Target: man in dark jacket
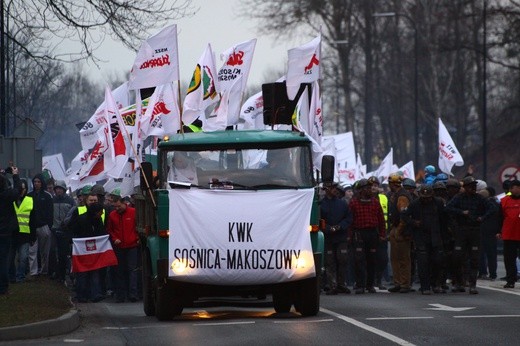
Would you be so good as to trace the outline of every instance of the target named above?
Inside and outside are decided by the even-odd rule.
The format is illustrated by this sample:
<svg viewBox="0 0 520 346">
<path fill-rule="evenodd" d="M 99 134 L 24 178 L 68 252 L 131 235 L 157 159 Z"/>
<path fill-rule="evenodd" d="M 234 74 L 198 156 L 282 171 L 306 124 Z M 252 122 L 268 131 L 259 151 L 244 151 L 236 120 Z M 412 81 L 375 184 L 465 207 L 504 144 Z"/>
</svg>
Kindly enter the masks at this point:
<svg viewBox="0 0 520 346">
<path fill-rule="evenodd" d="M 8 275 L 9 267 L 9 256 L 13 235 L 18 229 L 18 225 L 14 206 L 14 202 L 19 198 L 19 192 L 20 180 L 18 176 L 18 169 L 12 166 L 13 182 L 14 188 L 8 188 L 8 180 L 6 176 L 0 173 L 0 295 L 8 294 L 9 279 Z"/>
<path fill-rule="evenodd" d="M 60 180 L 56 180 L 54 188 L 53 206 L 54 214 L 52 229 L 52 232 L 56 240 L 57 259 L 56 272 L 56 280 L 63 282 L 65 279 L 66 269 L 69 265 L 68 261 L 68 257 L 70 254 L 70 247 L 71 235 L 67 230 L 65 223 L 65 219 L 69 212 L 75 205 L 74 199 L 66 194 L 67 187 L 64 181 Z"/>
<path fill-rule="evenodd" d="M 34 218 L 34 222 L 36 229 L 37 241 L 30 249 L 29 256 L 30 275 L 47 275 L 49 272 L 49 258 L 52 238 L 51 237 L 51 229 L 53 222 L 53 207 L 52 196 L 46 190 L 46 185 L 45 180 L 42 174 L 38 174 L 32 179 L 33 186 L 33 190 L 27 194 L 33 198 L 34 208 L 33 207 Z M 38 270 L 37 257 L 39 253 L 41 270 Z"/>
<path fill-rule="evenodd" d="M 455 268 L 456 272 L 455 275 L 457 284 L 456 291 L 462 292 L 466 291 L 462 285 L 463 279 L 463 269 L 468 258 L 470 263 L 469 276 L 469 294 L 478 294 L 476 287 L 476 283 L 479 266 L 480 226 L 497 208 L 484 197 L 476 193 L 476 188 L 477 182 L 473 176 L 468 176 L 463 179 L 463 186 L 464 192 L 454 197 L 446 206 L 447 211 L 454 216 L 456 224 L 454 253 L 457 264 Z"/>
<path fill-rule="evenodd" d="M 79 215 L 76 221 L 70 225 L 73 233 L 73 238 L 87 238 L 101 236 L 107 234 L 106 228 L 101 217 L 104 211 L 103 207 L 98 201 L 97 195 L 92 193 L 87 197 L 86 204 L 86 212 Z M 99 269 L 80 272 L 75 273 L 76 279 L 76 301 L 83 303 L 89 301 L 96 302 L 101 301 L 104 297 L 102 293 L 100 281 L 100 273 Z"/>
<path fill-rule="evenodd" d="M 441 275 L 440 271 L 442 260 L 442 255 L 443 235 L 446 231 L 446 218 L 443 200 L 434 196 L 434 191 L 431 185 L 424 185 L 418 190 L 419 198 L 411 202 L 407 209 L 403 210 L 402 217 L 405 223 L 411 226 L 412 232 L 413 242 L 417 259 L 418 272 L 421 286 L 420 290 L 422 294 L 431 294 L 431 288 L 436 293 L 445 293 L 441 287 Z"/>
<path fill-rule="evenodd" d="M 347 248 L 348 250 L 347 233 L 348 228 L 352 222 L 352 216 L 346 202 L 335 194 L 336 185 L 324 187 L 326 194 L 320 204 L 321 218 L 325 220 L 326 225 L 323 231 L 325 239 L 325 256 L 326 274 L 329 291 L 325 294 L 334 295 L 338 293 L 351 293 L 346 285 L 347 263 L 348 257 Z"/>
</svg>

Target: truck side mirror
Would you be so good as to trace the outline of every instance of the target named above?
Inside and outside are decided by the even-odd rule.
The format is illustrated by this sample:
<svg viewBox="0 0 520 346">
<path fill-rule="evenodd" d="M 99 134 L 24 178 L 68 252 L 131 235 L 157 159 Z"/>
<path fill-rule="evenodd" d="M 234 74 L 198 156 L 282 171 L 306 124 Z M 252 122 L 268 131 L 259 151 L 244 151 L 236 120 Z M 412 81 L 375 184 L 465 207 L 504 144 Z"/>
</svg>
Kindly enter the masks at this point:
<svg viewBox="0 0 520 346">
<path fill-rule="evenodd" d="M 334 179 L 335 157 L 331 155 L 323 155 L 322 160 L 321 169 L 322 181 L 324 185 L 330 185 L 333 183 Z"/>
<path fill-rule="evenodd" d="M 152 163 L 150 162 L 142 162 L 141 165 L 140 186 L 141 190 L 144 191 L 148 190 L 149 188 L 153 190 L 155 188 L 153 185 L 153 170 Z"/>
</svg>

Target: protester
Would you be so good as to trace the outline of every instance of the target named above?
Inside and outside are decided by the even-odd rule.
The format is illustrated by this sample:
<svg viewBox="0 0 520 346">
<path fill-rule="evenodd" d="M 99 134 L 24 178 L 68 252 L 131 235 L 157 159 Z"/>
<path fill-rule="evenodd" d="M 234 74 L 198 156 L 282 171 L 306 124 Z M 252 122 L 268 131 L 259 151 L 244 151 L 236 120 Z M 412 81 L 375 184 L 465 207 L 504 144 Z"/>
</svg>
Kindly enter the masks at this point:
<svg viewBox="0 0 520 346">
<path fill-rule="evenodd" d="M 14 204 L 16 214 L 18 221 L 18 231 L 15 235 L 12 250 L 10 264 L 11 262 L 10 277 L 11 282 L 23 283 L 25 280 L 28 267 L 29 249 L 30 245 L 36 241 L 36 229 L 34 225 L 34 216 L 33 209 L 34 203 L 32 197 L 28 196 L 27 195 L 28 188 L 26 179 L 21 179 L 20 192 L 20 197 Z"/>
<path fill-rule="evenodd" d="M 115 210 L 110 213 L 108 220 L 108 230 L 118 261 L 116 272 L 115 294 L 116 298 L 116 302 L 121 303 L 127 299 L 131 302 L 137 301 L 139 296 L 138 287 L 137 267 L 139 251 L 139 238 L 136 230 L 135 217 L 135 209 L 127 205 L 122 197 L 119 189 L 115 189 L 111 194 L 111 198 L 114 202 Z"/>
<path fill-rule="evenodd" d="M 34 221 L 36 229 L 37 239 L 33 246 L 30 247 L 29 254 L 29 259 L 30 275 L 49 275 L 49 260 L 52 238 L 51 230 L 53 222 L 53 207 L 52 196 L 47 192 L 44 178 L 42 174 L 38 174 L 32 179 L 33 189 L 28 195 L 33 198 L 34 206 L 33 210 L 34 214 Z M 40 268 L 38 265 L 38 257 L 39 257 L 40 263 Z"/>
<path fill-rule="evenodd" d="M 384 272 L 388 270 L 388 241 L 379 241 L 376 254 L 376 263 L 375 278 L 376 286 L 381 290 L 385 290 L 387 289 L 382 283 L 383 276 Z M 368 178 L 368 180 L 371 184 L 371 190 L 374 197 L 379 200 L 383 212 L 385 223 L 385 229 L 388 224 L 388 200 L 386 195 L 382 193 L 379 180 L 377 177 L 373 176 Z M 386 232 L 385 235 L 386 238 Z"/>
<path fill-rule="evenodd" d="M 500 201 L 503 218 L 502 232 L 497 235 L 502 238 L 504 243 L 504 263 L 506 271 L 506 283 L 504 288 L 514 288 L 517 277 L 517 271 L 516 259 L 520 254 L 520 180 L 514 180 L 510 182 L 508 194 Z"/>
<path fill-rule="evenodd" d="M 18 167 L 11 167 L 14 187 L 10 188 L 8 186 L 8 180 L 5 174 L 0 173 L 0 295 L 4 295 L 8 294 L 9 282 L 9 258 L 13 234 L 18 231 L 17 217 L 15 212 L 14 203 L 19 197 L 20 180 L 18 174 Z"/>
<path fill-rule="evenodd" d="M 352 215 L 345 201 L 335 193 L 336 185 L 324 187 L 325 192 L 325 196 L 320 204 L 321 219 L 325 220 L 326 225 L 323 230 L 325 241 L 325 263 L 327 283 L 329 290 L 325 293 L 328 295 L 335 295 L 339 293 L 351 293 L 346 284 L 346 280 L 348 257 L 348 249 L 347 232 L 352 222 Z"/>
<path fill-rule="evenodd" d="M 99 203 L 97 195 L 91 193 L 87 198 L 85 207 L 86 211 L 78 215 L 77 219 L 70 225 L 72 232 L 73 238 L 86 238 L 95 237 L 107 234 L 106 228 L 103 222 L 102 217 L 104 210 L 103 206 Z M 89 301 L 98 302 L 104 299 L 101 289 L 99 268 L 87 271 L 79 272 L 75 272 L 76 284 L 76 301 L 82 303 Z"/>
<path fill-rule="evenodd" d="M 470 294 L 478 294 L 476 287 L 476 283 L 479 263 L 480 231 L 480 224 L 489 217 L 497 208 L 482 196 L 476 193 L 477 180 L 472 176 L 466 176 L 463 180 L 464 193 L 456 195 L 446 206 L 448 212 L 454 216 L 456 224 L 454 253 L 456 262 L 455 270 L 456 284 L 455 291 L 462 292 L 466 292 L 463 283 L 463 273 L 469 259 L 469 270 L 468 277 Z"/>
<path fill-rule="evenodd" d="M 66 217 L 71 209 L 75 207 L 74 199 L 66 194 L 67 188 L 65 182 L 61 180 L 57 180 L 54 187 L 55 194 L 53 198 L 54 215 L 52 228 L 52 232 L 56 238 L 57 250 L 57 263 L 55 273 L 56 280 L 64 283 L 66 276 L 67 268 L 70 268 L 69 256 L 71 255 L 70 246 L 71 238 L 71 234 L 68 232 L 65 221 Z"/>
<path fill-rule="evenodd" d="M 446 229 L 446 217 L 444 207 L 444 202 L 439 198 L 434 196 L 433 188 L 429 185 L 425 185 L 419 189 L 419 199 L 412 201 L 409 205 L 403 212 L 403 220 L 411 227 L 412 231 L 413 242 L 417 258 L 418 271 L 420 282 L 420 292 L 426 295 L 431 294 L 432 289 L 434 293 L 445 293 L 441 287 L 441 279 L 440 272 L 442 257 L 443 234 Z"/>
<path fill-rule="evenodd" d="M 410 227 L 401 220 L 401 212 L 407 208 L 412 199 L 408 191 L 402 187 L 402 177 L 396 174 L 391 174 L 388 178 L 389 185 L 391 190 L 389 194 L 389 212 L 390 234 L 389 238 L 390 242 L 390 256 L 393 275 L 394 286 L 387 290 L 393 292 L 407 293 L 412 290 L 411 283 L 411 231 Z"/>
<path fill-rule="evenodd" d="M 370 293 L 376 293 L 374 286 L 376 265 L 376 252 L 379 241 L 386 241 L 386 230 L 384 217 L 382 208 L 378 200 L 374 198 L 371 189 L 371 185 L 367 179 L 361 179 L 356 184 L 356 192 L 349 205 L 353 219 L 349 240 L 351 241 L 354 252 L 356 285 L 355 290 L 355 294 L 362 294 L 366 291 Z"/>
<path fill-rule="evenodd" d="M 432 165 L 427 165 L 424 170 L 425 174 L 424 180 L 424 184 L 428 185 L 432 185 L 434 183 L 436 176 L 436 168 Z"/>
</svg>

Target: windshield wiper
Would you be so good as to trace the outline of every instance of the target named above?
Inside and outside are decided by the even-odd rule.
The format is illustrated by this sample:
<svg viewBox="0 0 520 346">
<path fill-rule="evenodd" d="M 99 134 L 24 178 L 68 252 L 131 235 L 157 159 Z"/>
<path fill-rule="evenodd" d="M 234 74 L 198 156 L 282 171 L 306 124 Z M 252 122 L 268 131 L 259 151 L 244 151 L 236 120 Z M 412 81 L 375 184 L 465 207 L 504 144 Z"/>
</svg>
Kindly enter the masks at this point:
<svg viewBox="0 0 520 346">
<path fill-rule="evenodd" d="M 239 188 L 248 190 L 253 188 L 248 186 L 230 181 L 223 181 L 215 180 L 213 181 L 208 183 L 210 189 L 224 189 L 222 190 Z"/>
</svg>

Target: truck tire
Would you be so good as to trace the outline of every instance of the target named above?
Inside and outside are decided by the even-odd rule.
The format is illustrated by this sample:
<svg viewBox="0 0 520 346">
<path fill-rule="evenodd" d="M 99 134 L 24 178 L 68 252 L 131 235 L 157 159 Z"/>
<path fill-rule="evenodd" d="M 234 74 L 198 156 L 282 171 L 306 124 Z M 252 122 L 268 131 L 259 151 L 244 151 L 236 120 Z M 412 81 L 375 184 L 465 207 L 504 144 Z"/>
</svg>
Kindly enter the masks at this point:
<svg viewBox="0 0 520 346">
<path fill-rule="evenodd" d="M 149 253 L 147 249 L 143 249 L 142 252 L 142 278 L 143 300 L 143 305 L 144 311 L 147 316 L 155 316 L 155 304 L 153 290 L 153 283 L 151 275 L 151 265 Z"/>
<path fill-rule="evenodd" d="M 292 300 L 290 292 L 287 284 L 278 288 L 273 291 L 273 304 L 274 308 L 277 313 L 286 313 L 290 311 L 292 304 Z"/>
<path fill-rule="evenodd" d="M 163 321 L 172 320 L 176 316 L 182 314 L 183 307 L 182 300 L 174 295 L 173 289 L 167 284 L 163 284 L 156 287 L 155 302 L 155 315 L 159 321 Z"/>
<path fill-rule="evenodd" d="M 315 316 L 319 312 L 320 298 L 320 292 L 319 281 L 318 277 L 311 278 L 305 279 L 299 282 L 297 296 L 295 304 L 298 312 L 303 316 Z"/>
</svg>

